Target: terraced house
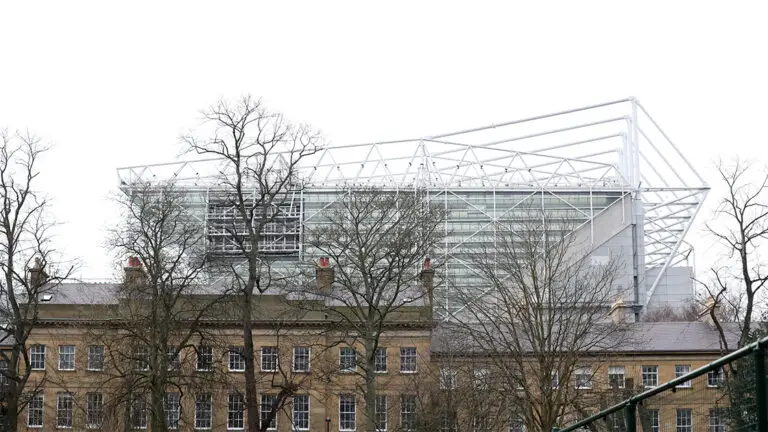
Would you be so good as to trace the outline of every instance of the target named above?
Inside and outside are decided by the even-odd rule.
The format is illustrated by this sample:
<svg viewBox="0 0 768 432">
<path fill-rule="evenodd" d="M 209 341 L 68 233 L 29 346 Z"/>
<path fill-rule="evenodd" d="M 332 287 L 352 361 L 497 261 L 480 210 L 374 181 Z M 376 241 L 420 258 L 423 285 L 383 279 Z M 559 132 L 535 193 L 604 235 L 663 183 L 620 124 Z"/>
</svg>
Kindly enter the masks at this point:
<svg viewBox="0 0 768 432">
<path fill-rule="evenodd" d="M 172 338 L 185 337 L 164 349 L 158 349 L 146 315 L 139 313 L 148 307 L 141 298 L 124 296 L 122 286 L 142 283 L 143 268 L 132 261 L 122 284 L 62 284 L 39 299 L 39 320 L 28 342 L 28 355 L 33 371 L 28 386 L 29 400 L 18 422 L 26 430 L 89 429 L 112 431 L 157 429 L 149 422 L 149 412 L 161 409 L 168 430 L 242 430 L 246 428 L 241 325 L 231 313 L 236 297 L 228 297 L 217 288 L 203 288 L 179 305 L 182 314 L 195 310 L 197 320 L 187 320 L 194 329 L 183 328 L 185 320 L 166 323 Z M 531 357 L 522 373 L 498 360 L 498 352 L 490 353 L 467 334 L 468 325 L 434 321 L 428 295 L 423 300 L 404 307 L 388 319 L 374 357 L 377 386 L 374 423 L 377 430 L 512 431 L 537 429 L 533 420 L 551 396 L 567 400 L 558 414 L 563 422 L 595 411 L 644 388 L 653 387 L 707 363 L 723 354 L 716 331 L 706 322 L 637 323 L 617 304 L 605 318 L 627 324 L 623 342 L 612 351 L 583 353 L 575 370 L 551 370 L 550 381 L 542 387 L 539 377 L 541 363 Z M 364 430 L 365 416 L 359 341 L 333 318 L 332 310 L 339 307 L 322 294 L 334 289 L 332 267 L 317 267 L 317 282 L 306 293 L 283 292 L 263 294 L 254 307 L 254 344 L 258 351 L 259 401 L 262 425 L 269 431 Z M 723 374 L 713 373 L 706 378 L 680 387 L 678 392 L 645 407 L 643 424 L 649 431 L 722 432 L 724 425 L 718 414 L 724 403 L 721 389 Z M 161 373 L 165 379 L 160 406 L 152 401 L 153 381 Z M 418 289 L 430 291 L 432 271 L 424 270 Z M 622 429 L 620 417 L 610 429 Z M 512 386 L 509 376 L 520 377 Z"/>
</svg>

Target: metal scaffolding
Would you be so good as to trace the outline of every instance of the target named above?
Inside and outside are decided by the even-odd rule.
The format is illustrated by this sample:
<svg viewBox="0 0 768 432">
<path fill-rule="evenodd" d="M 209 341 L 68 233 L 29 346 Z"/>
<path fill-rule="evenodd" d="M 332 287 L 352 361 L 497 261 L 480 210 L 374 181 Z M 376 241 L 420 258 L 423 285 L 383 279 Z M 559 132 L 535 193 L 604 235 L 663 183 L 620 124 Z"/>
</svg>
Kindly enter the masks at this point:
<svg viewBox="0 0 768 432">
<path fill-rule="evenodd" d="M 511 217 L 521 203 L 534 197 L 549 202 L 548 207 L 568 214 L 582 226 L 589 225 L 611 204 L 625 197 L 642 201 L 642 213 L 627 215 L 642 225 L 642 251 L 633 251 L 643 255 L 644 270 L 656 269 L 646 288 L 646 306 L 668 267 L 687 264 L 693 247 L 684 239 L 710 188 L 641 104 L 633 98 L 620 100 L 449 133 L 410 139 L 328 147 L 301 161 L 301 176 L 304 188 L 296 196 L 287 214 L 293 214 L 276 227 L 264 249 L 275 248 L 301 256 L 301 229 L 346 191 L 359 187 L 376 186 L 397 190 L 424 189 L 429 190 L 429 199 L 444 202 L 449 215 L 445 231 L 454 233 L 446 241 L 442 256 L 455 267 L 464 267 L 463 274 L 472 274 L 471 266 L 462 260 L 462 249 L 474 241 L 481 241 L 494 222 Z M 197 195 L 204 211 L 198 212 L 214 247 L 225 251 L 227 242 L 221 228 L 226 221 L 216 220 L 227 208 L 218 207 L 210 192 L 227 167 L 217 159 L 201 159 L 121 168 L 117 170 L 121 188 L 126 189 L 137 183 L 172 180 Z M 274 163 L 279 163 L 284 154 L 276 154 Z"/>
</svg>

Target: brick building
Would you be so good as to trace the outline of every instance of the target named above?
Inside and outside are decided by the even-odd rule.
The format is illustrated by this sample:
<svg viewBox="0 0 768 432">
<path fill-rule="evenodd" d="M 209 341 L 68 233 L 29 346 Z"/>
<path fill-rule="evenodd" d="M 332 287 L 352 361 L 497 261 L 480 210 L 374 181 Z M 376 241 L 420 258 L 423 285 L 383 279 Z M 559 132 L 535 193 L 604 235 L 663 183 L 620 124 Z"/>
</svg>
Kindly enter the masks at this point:
<svg viewBox="0 0 768 432">
<path fill-rule="evenodd" d="M 141 325 L 129 315 L 142 307 L 141 300 L 121 297 L 120 284 L 65 283 L 39 299 L 39 320 L 28 342 L 29 360 L 34 370 L 28 386 L 35 395 L 18 420 L 29 430 L 51 430 L 59 428 L 110 430 L 151 429 L 147 414 L 149 402 L 139 389 L 142 377 L 149 374 L 151 352 L 126 336 L 126 325 Z M 290 388 L 290 395 L 279 408 L 270 429 L 280 431 L 349 431 L 362 428 L 364 414 L 356 341 L 329 319 L 328 308 L 341 307 L 319 296 L 295 296 L 289 292 L 262 295 L 253 309 L 260 401 L 264 417 L 280 392 Z M 453 343 L 460 334 L 446 324 L 434 324 L 428 295 L 423 301 L 404 307 L 388 320 L 383 330 L 375 365 L 380 390 L 376 402 L 376 423 L 380 430 L 403 430 L 416 424 L 418 411 L 429 408 L 425 400 L 436 394 L 454 393 L 456 398 L 476 396 L 488 406 L 493 405 L 490 387 L 477 384 L 478 378 L 493 377 L 480 351 L 457 349 Z M 182 430 L 239 430 L 246 426 L 243 393 L 242 327 L 233 312 L 237 298 L 202 288 L 190 301 L 216 304 L 200 319 L 200 329 L 175 351 L 165 353 L 171 360 L 167 372 L 177 378 L 164 401 L 166 422 Z M 612 353 L 590 353 L 570 381 L 555 384 L 593 395 L 594 404 L 584 412 L 592 412 L 606 403 L 606 391 L 655 386 L 705 364 L 722 354 L 717 334 L 707 322 L 630 323 L 633 342 Z M 650 407 L 652 431 L 671 430 L 686 421 L 693 425 L 689 430 L 719 432 L 709 408 L 716 405 L 723 377 L 714 375 L 680 390 L 678 400 Z M 501 406 L 492 423 L 465 412 L 455 414 L 470 420 L 448 424 L 439 416 L 434 419 L 439 430 L 513 430 L 522 426 Z M 317 268 L 317 291 L 333 290 L 333 268 Z M 142 269 L 128 266 L 125 283 L 135 283 Z M 430 289 L 431 272 L 423 272 L 421 289 Z"/>
</svg>

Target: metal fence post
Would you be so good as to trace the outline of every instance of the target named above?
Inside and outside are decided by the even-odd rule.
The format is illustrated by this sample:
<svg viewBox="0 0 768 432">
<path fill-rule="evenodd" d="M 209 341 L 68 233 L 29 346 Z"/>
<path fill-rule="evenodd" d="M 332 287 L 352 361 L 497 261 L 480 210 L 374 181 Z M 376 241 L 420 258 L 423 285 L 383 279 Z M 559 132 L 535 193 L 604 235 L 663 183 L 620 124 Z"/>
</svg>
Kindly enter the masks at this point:
<svg viewBox="0 0 768 432">
<path fill-rule="evenodd" d="M 754 360 L 755 362 L 755 379 L 756 391 L 755 391 L 757 410 L 757 432 L 768 432 L 768 406 L 766 406 L 766 384 L 765 361 L 765 355 L 764 348 L 758 343 L 755 350 Z"/>
<path fill-rule="evenodd" d="M 636 403 L 631 401 L 626 405 L 625 410 L 626 432 L 636 432 Z"/>
</svg>

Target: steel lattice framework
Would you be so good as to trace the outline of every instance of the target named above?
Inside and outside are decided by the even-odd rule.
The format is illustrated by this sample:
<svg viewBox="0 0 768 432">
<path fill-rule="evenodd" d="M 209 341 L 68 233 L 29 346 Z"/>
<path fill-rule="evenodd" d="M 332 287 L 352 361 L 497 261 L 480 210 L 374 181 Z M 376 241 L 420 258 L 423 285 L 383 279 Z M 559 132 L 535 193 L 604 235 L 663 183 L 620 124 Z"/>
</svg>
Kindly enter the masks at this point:
<svg viewBox="0 0 768 432">
<path fill-rule="evenodd" d="M 433 191 L 432 198 L 461 203 L 476 217 L 459 238 L 445 244 L 444 257 L 462 266 L 461 245 L 480 234 L 495 221 L 509 214 L 526 198 L 534 195 L 548 198 L 583 218 L 583 224 L 588 224 L 616 198 L 629 196 L 643 202 L 644 269 L 660 269 L 647 285 L 646 305 L 668 267 L 686 263 L 693 247 L 684 239 L 709 190 L 708 185 L 641 104 L 634 98 L 620 100 L 476 128 L 413 139 L 327 147 L 302 161 L 302 178 L 306 180 L 304 196 L 295 198 L 304 203 L 307 193 L 332 197 L 315 204 L 316 212 L 341 195 L 340 191 L 369 186 L 399 189 L 422 188 Z M 198 202 L 208 204 L 210 190 L 226 168 L 219 159 L 201 159 L 121 168 L 117 170 L 122 189 L 129 188 L 136 183 L 172 180 L 199 195 Z M 301 223 L 311 223 L 312 205 L 308 204 Z M 482 202 L 473 199 L 474 194 L 486 196 Z M 275 163 L 283 156 L 277 153 Z"/>
</svg>

